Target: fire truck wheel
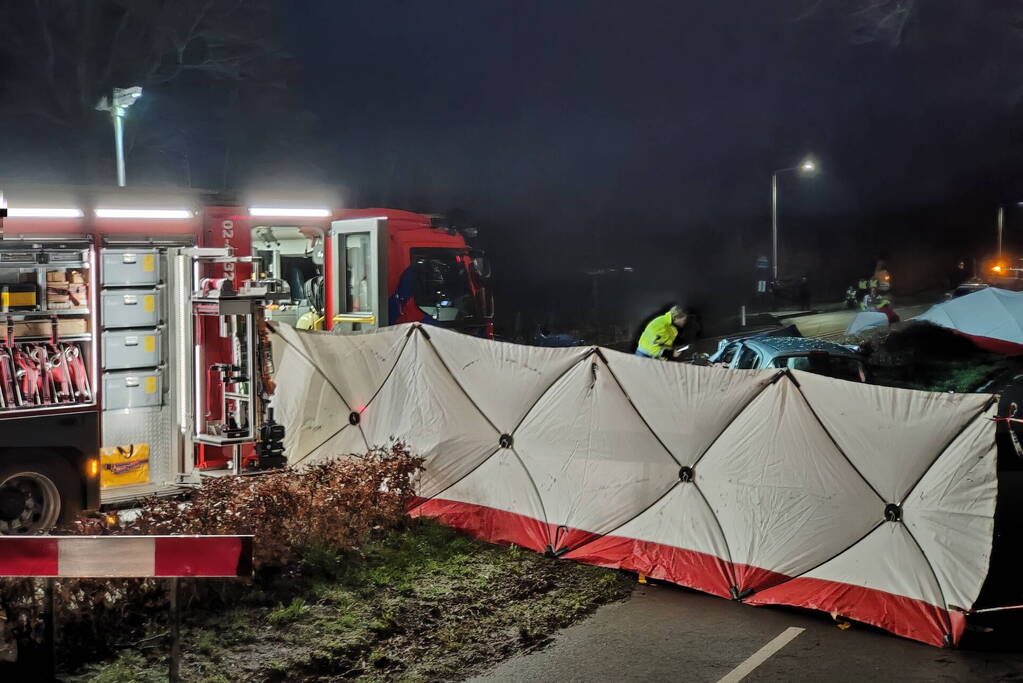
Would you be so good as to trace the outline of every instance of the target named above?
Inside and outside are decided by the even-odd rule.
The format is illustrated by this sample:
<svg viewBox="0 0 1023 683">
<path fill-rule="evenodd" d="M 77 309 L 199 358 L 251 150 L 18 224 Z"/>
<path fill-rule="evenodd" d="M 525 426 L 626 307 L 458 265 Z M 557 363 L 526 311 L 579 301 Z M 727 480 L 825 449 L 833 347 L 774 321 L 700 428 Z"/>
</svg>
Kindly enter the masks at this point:
<svg viewBox="0 0 1023 683">
<path fill-rule="evenodd" d="M 72 494 L 75 489 L 74 478 L 70 467 L 55 463 L 0 462 L 0 535 L 22 535 L 39 533 L 50 529 L 63 519 L 67 520 L 80 506 Z"/>
</svg>

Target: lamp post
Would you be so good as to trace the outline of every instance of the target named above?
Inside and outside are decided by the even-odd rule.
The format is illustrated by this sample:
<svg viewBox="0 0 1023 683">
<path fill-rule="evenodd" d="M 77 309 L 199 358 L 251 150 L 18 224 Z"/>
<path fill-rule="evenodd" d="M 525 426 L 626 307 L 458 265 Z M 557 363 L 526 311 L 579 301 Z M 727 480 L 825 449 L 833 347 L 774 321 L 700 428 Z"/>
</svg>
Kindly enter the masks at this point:
<svg viewBox="0 0 1023 683">
<path fill-rule="evenodd" d="M 779 169 L 772 172 L 771 181 L 772 247 L 772 275 L 774 283 L 778 281 L 778 231 L 777 208 L 777 180 L 780 173 L 791 171 L 795 171 L 802 175 L 807 176 L 815 174 L 817 170 L 817 163 L 811 156 L 807 156 L 796 166 Z"/>
<path fill-rule="evenodd" d="M 1003 258 L 1003 238 L 1004 230 L 1005 208 L 1015 206 L 1023 206 L 1023 201 L 1016 201 L 1018 202 L 1000 203 L 997 208 L 996 221 L 996 248 L 997 253 L 996 260 L 999 268 Z"/>
<path fill-rule="evenodd" d="M 998 205 L 997 218 L 997 259 L 999 263 L 1001 262 L 1003 253 L 1003 238 L 1004 216 L 1004 205 Z"/>
<path fill-rule="evenodd" d="M 142 89 L 139 85 L 127 88 L 114 88 L 109 102 L 105 96 L 100 100 L 96 107 L 97 111 L 110 111 L 114 127 L 115 149 L 117 169 L 118 186 L 125 187 L 125 171 L 123 147 L 123 121 L 128 108 L 142 95 Z"/>
<path fill-rule="evenodd" d="M 594 321 L 597 331 L 598 339 L 594 339 L 595 342 L 599 341 L 601 325 L 601 313 L 602 309 L 600 299 L 599 278 L 619 274 L 626 275 L 634 273 L 634 268 L 630 266 L 612 266 L 614 267 L 596 268 L 587 269 L 582 272 L 591 277 L 592 292 L 594 312 Z"/>
</svg>

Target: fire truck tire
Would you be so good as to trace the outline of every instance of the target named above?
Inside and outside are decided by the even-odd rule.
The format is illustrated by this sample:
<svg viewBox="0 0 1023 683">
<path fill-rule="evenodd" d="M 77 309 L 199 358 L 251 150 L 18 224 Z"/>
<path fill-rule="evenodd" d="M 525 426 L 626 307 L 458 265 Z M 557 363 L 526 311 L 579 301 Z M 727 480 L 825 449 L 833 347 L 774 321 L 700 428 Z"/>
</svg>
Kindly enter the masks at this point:
<svg viewBox="0 0 1023 683">
<path fill-rule="evenodd" d="M 81 508 L 80 496 L 77 492 L 80 487 L 71 467 L 55 458 L 53 462 L 11 461 L 0 461 L 0 535 L 24 535 L 45 532 L 60 522 L 71 521 Z"/>
</svg>

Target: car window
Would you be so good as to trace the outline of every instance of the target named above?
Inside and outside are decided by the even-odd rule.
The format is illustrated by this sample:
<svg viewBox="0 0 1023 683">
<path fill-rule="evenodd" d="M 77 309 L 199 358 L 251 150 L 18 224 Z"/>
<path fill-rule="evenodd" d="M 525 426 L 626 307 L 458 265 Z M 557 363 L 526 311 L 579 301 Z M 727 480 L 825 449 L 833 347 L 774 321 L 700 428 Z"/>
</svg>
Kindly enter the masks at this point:
<svg viewBox="0 0 1023 683">
<path fill-rule="evenodd" d="M 722 354 L 717 362 L 729 365 L 730 366 L 735 357 L 736 353 L 740 346 L 738 343 L 733 343 L 726 347 Z"/>
<path fill-rule="evenodd" d="M 816 353 L 807 355 L 787 356 L 774 359 L 773 366 L 779 368 L 785 368 L 810 372 L 839 379 L 858 382 L 866 382 L 866 369 L 859 359 L 840 356 L 835 356 L 825 353 Z"/>
<path fill-rule="evenodd" d="M 750 369 L 757 368 L 759 364 L 759 354 L 751 348 L 747 346 L 744 346 L 739 356 L 738 362 L 736 366 L 737 369 Z"/>
<path fill-rule="evenodd" d="M 788 356 L 786 357 L 775 358 L 773 362 L 774 367 L 781 368 L 785 368 L 806 371 L 810 371 L 809 356 Z"/>
<path fill-rule="evenodd" d="M 851 358 L 841 357 L 832 357 L 831 360 L 829 376 L 850 381 L 861 382 L 867 382 L 866 372 L 864 365 L 860 360 Z"/>
</svg>

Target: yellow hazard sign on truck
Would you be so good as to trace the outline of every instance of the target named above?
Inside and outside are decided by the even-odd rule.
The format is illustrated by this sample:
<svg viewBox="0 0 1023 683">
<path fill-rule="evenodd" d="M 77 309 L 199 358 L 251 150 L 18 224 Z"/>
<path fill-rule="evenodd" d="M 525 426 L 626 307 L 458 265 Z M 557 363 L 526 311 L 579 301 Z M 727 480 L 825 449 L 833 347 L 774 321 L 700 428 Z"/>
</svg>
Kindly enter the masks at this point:
<svg viewBox="0 0 1023 683">
<path fill-rule="evenodd" d="M 130 444 L 125 446 L 107 447 L 100 449 L 101 468 L 100 483 L 103 488 L 149 483 L 149 444 Z"/>
</svg>

